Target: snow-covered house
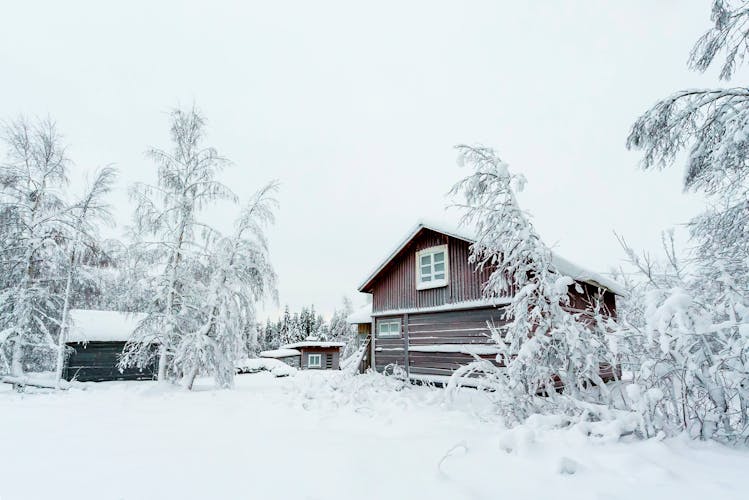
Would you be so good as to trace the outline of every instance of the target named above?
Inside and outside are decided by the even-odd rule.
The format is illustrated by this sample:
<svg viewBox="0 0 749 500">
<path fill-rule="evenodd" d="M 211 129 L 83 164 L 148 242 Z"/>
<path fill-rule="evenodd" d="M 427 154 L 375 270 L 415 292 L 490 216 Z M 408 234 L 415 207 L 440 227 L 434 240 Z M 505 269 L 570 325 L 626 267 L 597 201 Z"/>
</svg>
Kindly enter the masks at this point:
<svg viewBox="0 0 749 500">
<path fill-rule="evenodd" d="M 117 366 L 120 354 L 144 315 L 110 311 L 82 310 L 70 310 L 72 324 L 67 337 L 68 351 L 63 376 L 66 380 L 93 381 L 126 380 L 143 380 L 155 378 L 156 370 L 155 364 L 141 369 L 131 367 L 121 371 Z"/>
<path fill-rule="evenodd" d="M 340 352 L 346 343 L 311 340 L 306 340 L 304 341 L 283 345 L 279 349 L 260 352 L 261 357 L 278 359 L 292 366 L 304 369 L 331 369 L 336 370 L 340 369 Z"/>
<path fill-rule="evenodd" d="M 490 268 L 478 272 L 469 262 L 470 246 L 476 239 L 464 230 L 449 227 L 443 224 L 422 221 L 417 224 L 360 285 L 358 291 L 372 295 L 372 308 L 369 317 L 364 314 L 351 315 L 348 322 L 358 325 L 361 334 L 373 332 L 370 355 L 370 366 L 381 372 L 400 365 L 413 380 L 442 381 L 461 365 L 473 361 L 474 355 L 494 361 L 496 352 L 489 337 L 488 323 L 499 325 L 504 321 L 502 306 L 508 304 L 511 291 L 490 300 L 483 297 L 482 290 L 491 273 Z M 586 270 L 558 256 L 553 257 L 558 270 L 576 280 L 576 286 L 570 286 L 571 307 L 585 311 L 592 298 L 601 298 L 611 316 L 616 314 L 616 296 L 625 294 L 623 288 L 613 280 Z"/>
</svg>

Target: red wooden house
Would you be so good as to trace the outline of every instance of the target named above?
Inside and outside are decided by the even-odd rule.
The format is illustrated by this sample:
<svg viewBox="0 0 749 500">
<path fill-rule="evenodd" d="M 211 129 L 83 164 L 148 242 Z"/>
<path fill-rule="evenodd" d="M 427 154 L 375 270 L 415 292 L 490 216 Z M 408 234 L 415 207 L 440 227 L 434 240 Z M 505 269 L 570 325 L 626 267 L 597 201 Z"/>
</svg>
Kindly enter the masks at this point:
<svg viewBox="0 0 749 500">
<path fill-rule="evenodd" d="M 388 257 L 367 277 L 358 290 L 372 295 L 372 310 L 369 319 L 359 314 L 351 322 L 357 324 L 360 335 L 371 335 L 367 364 L 381 373 L 399 365 L 414 380 L 442 382 L 458 367 L 473 360 L 475 355 L 493 359 L 496 353 L 489 336 L 488 323 L 499 324 L 503 322 L 503 306 L 509 302 L 509 294 L 490 300 L 483 298 L 482 289 L 490 274 L 489 270 L 478 271 L 468 262 L 470 246 L 476 239 L 465 231 L 427 222 L 419 222 Z M 571 307 L 583 310 L 593 297 L 602 298 L 610 314 L 615 315 L 616 296 L 625 293 L 615 281 L 583 269 L 555 255 L 555 264 L 559 271 L 575 279 L 579 286 L 570 288 Z"/>
</svg>

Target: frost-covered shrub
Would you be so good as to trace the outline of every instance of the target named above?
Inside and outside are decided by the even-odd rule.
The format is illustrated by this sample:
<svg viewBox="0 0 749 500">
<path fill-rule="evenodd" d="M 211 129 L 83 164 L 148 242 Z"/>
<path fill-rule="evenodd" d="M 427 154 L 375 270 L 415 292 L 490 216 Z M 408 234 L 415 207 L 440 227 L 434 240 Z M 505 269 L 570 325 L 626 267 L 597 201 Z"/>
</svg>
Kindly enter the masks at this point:
<svg viewBox="0 0 749 500">
<path fill-rule="evenodd" d="M 632 287 L 631 297 L 623 311 L 623 332 L 634 385 L 628 389 L 629 402 L 642 416 L 644 434 L 687 432 L 696 437 L 746 441 L 749 436 L 747 401 L 749 386 L 749 201 L 749 91 L 743 86 L 733 88 L 691 89 L 678 92 L 658 102 L 638 119 L 632 128 L 627 146 L 644 152 L 641 165 L 644 170 L 671 167 L 677 158 L 685 158 L 684 189 L 703 193 L 707 202 L 706 210 L 688 223 L 692 245 L 679 260 L 671 237 L 665 239 L 666 265 L 637 256 L 625 245 L 631 260 L 641 272 L 641 283 Z M 749 7 L 746 2 L 714 0 L 711 19 L 714 26 L 699 39 L 690 56 L 690 67 L 703 72 L 714 63 L 719 54 L 726 54 L 720 76 L 727 81 L 746 59 L 749 37 L 746 27 L 749 17 Z"/>
<path fill-rule="evenodd" d="M 727 276 L 713 282 L 706 281 L 705 275 L 716 261 L 706 262 L 694 258 L 692 267 L 684 265 L 677 259 L 671 237 L 665 239 L 668 265 L 636 257 L 631 249 L 625 247 L 643 279 L 632 287 L 628 299 L 621 309 L 619 338 L 623 363 L 630 374 L 631 385 L 627 386 L 624 398 L 626 405 L 641 416 L 641 431 L 644 436 L 672 435 L 685 431 L 694 437 L 727 441 L 746 440 L 749 436 L 749 415 L 747 409 L 749 394 L 749 311 L 746 293 L 736 288 L 735 281 Z"/>
</svg>

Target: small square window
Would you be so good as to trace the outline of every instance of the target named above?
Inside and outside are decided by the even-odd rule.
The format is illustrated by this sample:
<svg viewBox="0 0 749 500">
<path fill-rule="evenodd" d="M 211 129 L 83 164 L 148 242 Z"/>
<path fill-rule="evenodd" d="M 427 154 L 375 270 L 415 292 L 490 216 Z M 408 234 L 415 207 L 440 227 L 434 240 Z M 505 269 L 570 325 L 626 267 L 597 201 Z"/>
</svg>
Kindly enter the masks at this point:
<svg viewBox="0 0 749 500">
<path fill-rule="evenodd" d="M 388 319 L 384 320 L 380 320 L 378 323 L 378 337 L 400 337 L 401 333 L 401 326 L 400 319 Z"/>
<path fill-rule="evenodd" d="M 307 367 L 310 368 L 321 368 L 322 366 L 322 358 L 321 354 L 308 354 L 308 358 Z"/>
</svg>

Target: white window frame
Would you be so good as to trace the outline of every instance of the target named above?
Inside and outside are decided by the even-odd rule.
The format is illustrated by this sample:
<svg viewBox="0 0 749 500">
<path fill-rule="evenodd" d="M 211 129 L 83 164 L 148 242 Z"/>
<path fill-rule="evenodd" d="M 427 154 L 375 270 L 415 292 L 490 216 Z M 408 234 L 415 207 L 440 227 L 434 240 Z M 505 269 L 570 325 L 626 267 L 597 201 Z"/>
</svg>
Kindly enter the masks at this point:
<svg viewBox="0 0 749 500">
<path fill-rule="evenodd" d="M 322 354 L 320 353 L 308 353 L 307 360 L 307 367 L 310 368 L 322 368 Z M 313 364 L 312 359 L 316 358 L 317 362 Z"/>
<path fill-rule="evenodd" d="M 379 320 L 377 324 L 377 338 L 401 338 L 401 322 L 400 318 L 388 318 Z M 389 331 L 383 335 L 382 326 L 387 324 L 389 330 L 391 325 L 397 324 L 397 332 L 393 332 Z"/>
<path fill-rule="evenodd" d="M 416 290 L 423 290 L 447 286 L 449 278 L 449 260 L 448 245 L 443 245 L 427 248 L 420 251 L 416 252 L 416 258 L 415 262 L 416 270 Z M 434 268 L 434 255 L 441 252 L 444 252 L 444 278 L 436 280 L 432 278 L 435 273 Z M 430 260 L 430 281 L 422 281 L 422 273 L 421 258 L 428 255 L 432 256 Z"/>
</svg>

